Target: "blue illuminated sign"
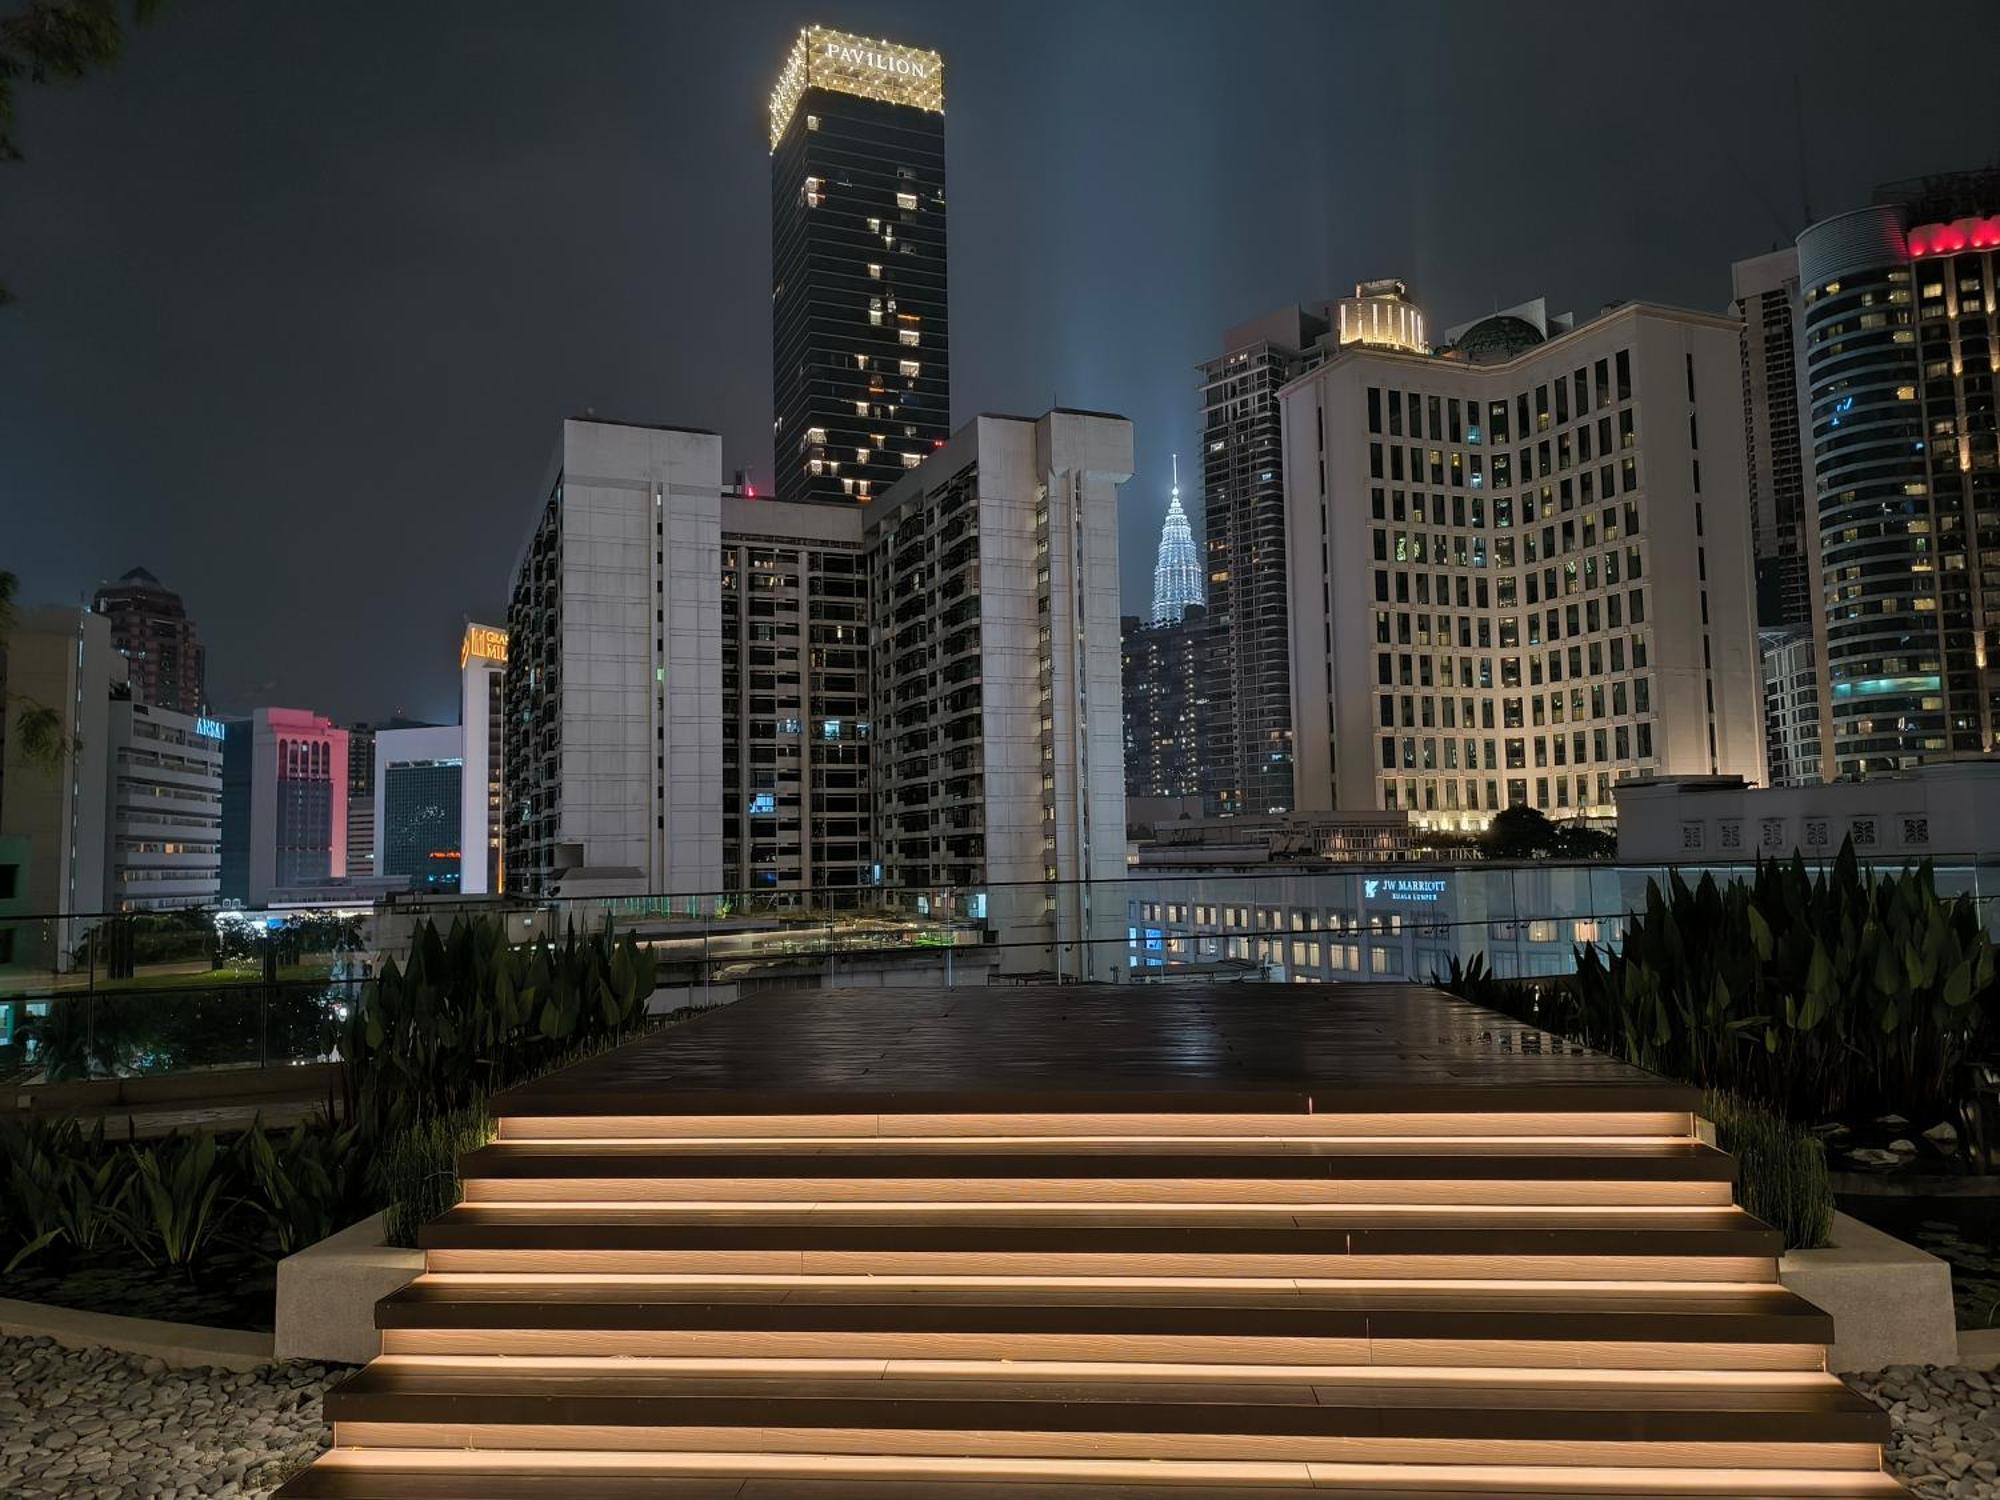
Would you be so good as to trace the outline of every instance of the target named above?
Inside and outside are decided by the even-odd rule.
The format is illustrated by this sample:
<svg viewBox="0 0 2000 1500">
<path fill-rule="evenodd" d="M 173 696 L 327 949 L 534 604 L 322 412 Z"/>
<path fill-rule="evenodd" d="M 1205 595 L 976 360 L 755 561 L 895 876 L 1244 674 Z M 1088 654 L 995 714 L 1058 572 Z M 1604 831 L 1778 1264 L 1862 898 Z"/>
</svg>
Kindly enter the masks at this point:
<svg viewBox="0 0 2000 1500">
<path fill-rule="evenodd" d="M 225 738 L 225 728 L 221 721 L 206 717 L 198 717 L 195 722 L 195 733 L 200 736 L 219 740 Z"/>
<path fill-rule="evenodd" d="M 1444 899 L 1447 887 L 1447 878 L 1372 878 L 1364 880 L 1364 895 L 1366 899 L 1415 904 L 1438 904 Z"/>
</svg>

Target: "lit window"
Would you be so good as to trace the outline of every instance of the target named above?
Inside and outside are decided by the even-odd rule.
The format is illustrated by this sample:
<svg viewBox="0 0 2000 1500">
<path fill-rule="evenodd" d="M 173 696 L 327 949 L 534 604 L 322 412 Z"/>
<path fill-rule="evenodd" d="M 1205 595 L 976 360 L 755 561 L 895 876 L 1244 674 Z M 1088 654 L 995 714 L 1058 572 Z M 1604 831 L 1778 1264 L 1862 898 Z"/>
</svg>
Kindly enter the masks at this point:
<svg viewBox="0 0 2000 1500">
<path fill-rule="evenodd" d="M 865 400 L 855 400 L 855 414 L 865 416 L 869 414 L 869 403 Z"/>
<path fill-rule="evenodd" d="M 900 455 L 905 468 L 916 468 L 921 462 L 921 456 L 917 453 L 905 451 Z"/>
<path fill-rule="evenodd" d="M 897 202 L 900 209 L 909 210 L 915 210 L 919 204 L 916 194 L 909 192 L 897 192 Z"/>
<path fill-rule="evenodd" d="M 826 433 L 824 428 L 818 427 L 811 427 L 806 430 L 805 439 L 806 443 L 814 445 L 826 443 Z"/>
<path fill-rule="evenodd" d="M 872 325 L 880 326 L 883 321 L 883 303 L 880 297 L 870 298 L 869 320 Z"/>
<path fill-rule="evenodd" d="M 899 330 L 899 340 L 902 345 L 915 347 L 920 344 L 920 334 L 918 330 L 911 328 L 904 328 Z"/>
<path fill-rule="evenodd" d="M 855 451 L 857 462 L 865 463 L 870 460 L 871 450 L 866 447 L 857 447 Z"/>
<path fill-rule="evenodd" d="M 920 364 L 917 360 L 905 359 L 899 362 L 900 373 L 904 376 L 914 378 L 920 374 Z"/>
<path fill-rule="evenodd" d="M 872 278 L 879 279 L 882 274 L 882 266 L 878 263 L 869 263 L 867 266 L 867 273 Z"/>
</svg>

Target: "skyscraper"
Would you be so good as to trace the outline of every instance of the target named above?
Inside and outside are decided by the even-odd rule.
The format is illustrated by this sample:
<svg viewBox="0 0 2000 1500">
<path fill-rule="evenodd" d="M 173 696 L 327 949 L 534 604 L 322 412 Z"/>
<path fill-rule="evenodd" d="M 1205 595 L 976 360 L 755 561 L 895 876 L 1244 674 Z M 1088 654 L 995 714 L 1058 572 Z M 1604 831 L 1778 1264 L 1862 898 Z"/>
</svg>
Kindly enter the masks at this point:
<svg viewBox="0 0 2000 1500">
<path fill-rule="evenodd" d="M 1134 616 L 1121 619 L 1125 765 L 1127 798 L 1189 798 L 1199 796 L 1201 732 L 1206 720 L 1206 701 L 1202 694 L 1204 648 L 1208 638 L 1203 606 L 1190 604 L 1179 621 L 1146 623 Z"/>
<path fill-rule="evenodd" d="M 1284 487 L 1280 454 L 1281 420 L 1276 391 L 1321 356 L 1316 343 L 1332 329 L 1332 310 L 1323 302 L 1310 308 L 1292 307 L 1227 332 L 1223 353 L 1203 365 L 1203 499 L 1205 514 L 1208 622 L 1211 634 L 1203 671 L 1209 712 L 1200 760 L 1204 809 L 1212 815 L 1288 810 L 1293 806 Z"/>
<path fill-rule="evenodd" d="M 99 587 L 92 608 L 110 619 L 112 647 L 127 659 L 133 700 L 190 715 L 203 713 L 205 694 L 205 659 L 194 622 L 188 618 L 181 596 L 159 584 L 158 579 L 144 568 L 133 568 L 115 583 Z"/>
<path fill-rule="evenodd" d="M 406 880 L 414 890 L 436 893 L 460 892 L 464 804 L 464 729 L 461 725 L 425 726 L 378 730 L 374 737 L 375 875 Z"/>
<path fill-rule="evenodd" d="M 1813 225 L 1798 240 L 1820 563 L 1818 603 L 1824 619 L 1834 775 L 1905 769 L 1933 756 L 2000 749 L 2000 436 L 1996 436 L 1996 249 L 2000 249 L 2000 171 L 1928 179 L 1880 190 L 1875 204 Z"/>
<path fill-rule="evenodd" d="M 950 436 L 942 62 L 934 52 L 810 26 L 800 33 L 770 100 L 775 488 L 779 499 L 863 502 L 875 497 Z"/>
<path fill-rule="evenodd" d="M 1803 301 L 1799 285 L 1797 249 L 1789 247 L 1734 264 L 1732 274 L 1735 307 L 1742 324 L 1741 343 L 1749 491 L 1755 552 L 1760 626 L 1775 629 L 1806 625 L 1812 619 L 1817 528 L 1812 523 L 1812 461 L 1810 449 L 1801 442 Z"/>
<path fill-rule="evenodd" d="M 505 890 L 503 849 L 504 683 L 508 638 L 504 628 L 468 623 L 461 644 L 461 724 L 463 735 L 460 890 L 465 895 L 493 894 Z"/>
<path fill-rule="evenodd" d="M 1205 603 L 1202 570 L 1193 541 L 1189 524 L 1181 505 L 1177 454 L 1173 460 L 1173 479 L 1168 510 L 1163 525 L 1156 563 L 1151 621 L 1156 625 L 1180 622 L 1187 607 Z"/>
<path fill-rule="evenodd" d="M 256 909 L 277 900 L 298 899 L 315 887 L 347 877 L 348 731 L 309 711 L 262 707 L 247 718 L 226 722 L 222 766 L 221 895 Z"/>
</svg>

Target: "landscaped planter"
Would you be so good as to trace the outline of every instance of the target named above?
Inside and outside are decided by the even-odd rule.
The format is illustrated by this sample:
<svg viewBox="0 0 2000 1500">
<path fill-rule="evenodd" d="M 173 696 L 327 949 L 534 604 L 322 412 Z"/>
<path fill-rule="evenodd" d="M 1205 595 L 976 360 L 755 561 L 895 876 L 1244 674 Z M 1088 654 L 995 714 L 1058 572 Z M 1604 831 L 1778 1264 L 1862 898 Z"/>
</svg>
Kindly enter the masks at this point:
<svg viewBox="0 0 2000 1500">
<path fill-rule="evenodd" d="M 1779 1261 L 1783 1285 L 1834 1317 L 1835 1340 L 1828 1350 L 1828 1367 L 1835 1371 L 1868 1371 L 1895 1365 L 1950 1365 L 1959 1353 L 1949 1265 L 1944 1261 L 1844 1214 L 1835 1214 L 1830 1247 L 1788 1252 Z"/>
<path fill-rule="evenodd" d="M 380 1336 L 374 1320 L 375 1303 L 415 1278 L 423 1268 L 422 1251 L 389 1246 L 385 1241 L 383 1214 L 377 1213 L 278 1262 L 274 1347 L 275 1357 L 363 1364 L 380 1354 Z"/>
</svg>

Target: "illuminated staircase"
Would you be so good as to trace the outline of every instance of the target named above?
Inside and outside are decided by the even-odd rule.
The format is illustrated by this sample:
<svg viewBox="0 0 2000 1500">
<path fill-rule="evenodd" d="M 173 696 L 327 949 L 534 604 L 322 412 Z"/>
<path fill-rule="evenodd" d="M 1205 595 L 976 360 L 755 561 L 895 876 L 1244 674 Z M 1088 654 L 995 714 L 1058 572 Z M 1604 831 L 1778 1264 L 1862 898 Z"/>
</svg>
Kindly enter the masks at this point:
<svg viewBox="0 0 2000 1500">
<path fill-rule="evenodd" d="M 507 1114 L 497 1141 L 466 1159 L 468 1200 L 425 1229 L 426 1274 L 379 1306 L 384 1355 L 327 1397 L 335 1449 L 280 1492 L 287 1497 L 621 1500 L 996 1500 L 1280 1500 L 1284 1497 L 1773 1497 L 1902 1495 L 1880 1467 L 1887 1418 L 1823 1369 L 1830 1321 L 1777 1283 L 1778 1236 L 1731 1204 L 1731 1161 L 1695 1139 L 1687 1112 L 1605 1109 L 1524 1112 L 1276 1113 L 1213 1096 L 1182 1111 L 1069 1113 L 1061 1095 L 995 1112 L 903 1113 L 887 1095 L 849 1114 Z"/>
</svg>

